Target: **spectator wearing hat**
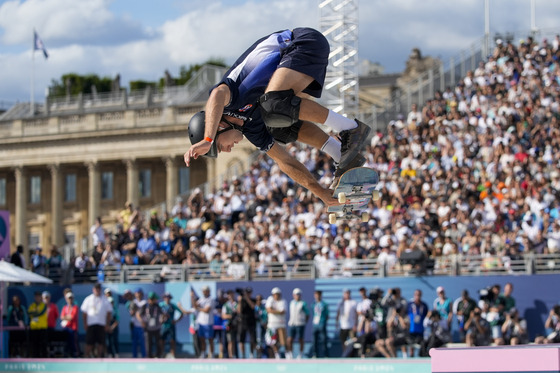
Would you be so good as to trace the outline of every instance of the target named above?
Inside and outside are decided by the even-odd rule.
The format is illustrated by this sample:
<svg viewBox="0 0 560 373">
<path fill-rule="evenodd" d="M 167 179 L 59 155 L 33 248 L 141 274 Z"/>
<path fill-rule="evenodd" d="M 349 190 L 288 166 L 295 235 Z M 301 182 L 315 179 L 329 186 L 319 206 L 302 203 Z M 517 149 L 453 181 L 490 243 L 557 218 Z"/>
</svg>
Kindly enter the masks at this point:
<svg viewBox="0 0 560 373">
<path fill-rule="evenodd" d="M 72 357 L 78 357 L 80 352 L 78 340 L 78 319 L 79 311 L 78 307 L 74 302 L 74 297 L 73 292 L 69 291 L 64 294 L 66 303 L 63 307 L 60 315 L 61 325 L 63 329 L 67 334 L 67 353 Z"/>
<path fill-rule="evenodd" d="M 336 323 L 339 334 L 340 343 L 344 346 L 345 342 L 350 338 L 355 338 L 357 329 L 357 302 L 351 298 L 351 293 L 350 289 L 343 289 L 343 297 L 339 302 L 337 308 Z"/>
<path fill-rule="evenodd" d="M 144 331 L 143 323 L 141 319 L 137 316 L 138 312 L 143 309 L 146 304 L 146 300 L 144 298 L 144 294 L 142 288 L 137 288 L 134 293 L 134 299 L 128 303 L 129 307 L 128 307 L 131 319 L 132 327 L 132 331 L 131 335 L 132 339 L 132 354 L 133 358 L 138 357 L 138 349 L 140 349 L 140 353 L 142 358 L 146 358 L 146 351 Z"/>
<path fill-rule="evenodd" d="M 289 330 L 287 342 L 286 358 L 293 358 L 293 341 L 297 338 L 299 343 L 300 351 L 298 358 L 303 358 L 304 344 L 305 327 L 309 319 L 310 312 L 307 304 L 302 298 L 302 292 L 300 288 L 295 288 L 292 293 L 293 298 L 290 302 L 289 307 L 290 314 L 288 322 Z"/>
<path fill-rule="evenodd" d="M 280 351 L 286 347 L 286 301 L 282 297 L 282 292 L 280 288 L 275 287 L 271 290 L 271 294 L 268 298 L 265 305 L 268 317 L 267 330 L 267 344 L 271 346 L 274 352 L 276 360 L 280 358 Z"/>
<path fill-rule="evenodd" d="M 163 319 L 161 333 L 162 354 L 165 350 L 165 345 L 168 341 L 170 345 L 169 357 L 175 358 L 176 354 L 176 325 L 183 317 L 183 313 L 178 306 L 171 301 L 172 297 L 171 293 L 165 292 L 162 297 L 163 301 L 159 305 L 163 314 Z M 175 316 L 178 313 L 179 315 L 176 319 Z"/>
<path fill-rule="evenodd" d="M 198 337 L 200 349 L 200 358 L 213 358 L 214 354 L 214 319 L 213 312 L 216 307 L 215 299 L 211 298 L 209 286 L 203 286 L 202 291 L 202 296 L 197 299 L 194 292 L 191 293 L 191 303 L 196 314 L 196 322 L 198 329 Z M 206 347 L 208 347 L 208 353 L 207 355 Z"/>
<path fill-rule="evenodd" d="M 48 343 L 47 334 L 48 321 L 47 320 L 47 306 L 42 299 L 42 293 L 39 291 L 34 291 L 34 301 L 28 306 L 28 312 L 30 323 L 31 357 L 47 357 L 47 347 Z"/>
<path fill-rule="evenodd" d="M 328 346 L 327 325 L 329 314 L 328 304 L 322 299 L 322 290 L 315 290 L 314 294 L 313 315 L 312 323 L 313 325 L 313 336 L 312 349 L 309 354 L 310 356 L 318 358 L 329 356 Z"/>
<path fill-rule="evenodd" d="M 113 311 L 107 332 L 107 347 L 108 353 L 114 358 L 119 358 L 119 319 L 118 306 L 115 305 L 115 300 L 110 291 L 105 293 L 108 301 L 111 305 L 113 307 Z"/>
<path fill-rule="evenodd" d="M 101 292 L 101 284 L 98 283 L 93 286 L 92 294 L 86 297 L 82 303 L 80 308 L 83 318 L 83 324 L 86 331 L 86 338 L 85 357 L 104 357 L 106 348 L 106 333 L 109 327 L 113 310 L 112 306 Z"/>
<path fill-rule="evenodd" d="M 150 358 L 160 357 L 162 356 L 161 335 L 161 329 L 163 318 L 163 312 L 158 301 L 159 297 L 155 292 L 151 291 L 148 295 L 148 301 L 137 311 L 137 318 L 142 324 L 142 326 L 146 333 L 148 341 L 147 348 L 148 349 L 147 353 Z M 155 347 L 156 352 L 154 355 L 154 348 Z"/>
<path fill-rule="evenodd" d="M 46 257 L 42 254 L 42 249 L 41 247 L 37 247 L 34 254 L 30 258 L 32 270 L 35 273 L 44 276 L 46 275 L 46 265 L 47 261 Z"/>
<path fill-rule="evenodd" d="M 249 337 L 249 342 L 250 346 L 249 357 L 254 357 L 256 350 L 256 329 L 257 319 L 255 311 L 256 299 L 252 298 L 253 289 L 249 286 L 244 289 L 240 289 L 241 291 L 237 296 L 237 310 L 240 320 L 237 337 L 238 339 L 240 357 L 245 358 L 246 356 L 246 350 L 245 345 L 248 334 Z"/>
<path fill-rule="evenodd" d="M 440 313 L 442 322 L 447 322 L 448 326 L 448 330 L 451 330 L 451 325 L 453 318 L 453 312 L 451 300 L 445 295 L 445 290 L 443 286 L 438 286 L 436 290 L 438 296 L 433 303 L 433 309 L 437 310 Z"/>
</svg>

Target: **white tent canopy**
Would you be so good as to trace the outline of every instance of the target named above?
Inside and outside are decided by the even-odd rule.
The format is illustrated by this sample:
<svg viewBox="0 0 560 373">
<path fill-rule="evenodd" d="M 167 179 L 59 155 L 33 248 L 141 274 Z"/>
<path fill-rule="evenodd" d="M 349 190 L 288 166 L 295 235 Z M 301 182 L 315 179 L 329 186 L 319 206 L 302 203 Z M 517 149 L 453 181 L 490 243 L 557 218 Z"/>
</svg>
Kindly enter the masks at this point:
<svg viewBox="0 0 560 373">
<path fill-rule="evenodd" d="M 5 261 L 0 261 L 0 282 L 17 282 L 22 283 L 26 282 L 33 283 L 52 283 L 53 281 L 45 277 L 19 267 Z"/>
</svg>

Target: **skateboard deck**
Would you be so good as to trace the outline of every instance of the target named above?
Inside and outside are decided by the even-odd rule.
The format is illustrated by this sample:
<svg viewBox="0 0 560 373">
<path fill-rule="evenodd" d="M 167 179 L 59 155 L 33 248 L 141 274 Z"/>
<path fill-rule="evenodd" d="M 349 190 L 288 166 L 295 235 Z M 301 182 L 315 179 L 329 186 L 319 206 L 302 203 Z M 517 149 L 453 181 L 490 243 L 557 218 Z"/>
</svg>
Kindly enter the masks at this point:
<svg viewBox="0 0 560 373">
<path fill-rule="evenodd" d="M 368 205 L 371 199 L 375 200 L 379 199 L 379 193 L 376 188 L 379 181 L 379 177 L 376 171 L 370 168 L 364 167 L 357 167 L 349 170 L 342 174 L 336 187 L 333 192 L 333 196 L 342 204 L 328 207 L 329 221 L 332 224 L 341 219 L 351 219 L 362 213 L 361 217 L 364 222 L 369 220 L 369 215 L 364 212 Z"/>
</svg>

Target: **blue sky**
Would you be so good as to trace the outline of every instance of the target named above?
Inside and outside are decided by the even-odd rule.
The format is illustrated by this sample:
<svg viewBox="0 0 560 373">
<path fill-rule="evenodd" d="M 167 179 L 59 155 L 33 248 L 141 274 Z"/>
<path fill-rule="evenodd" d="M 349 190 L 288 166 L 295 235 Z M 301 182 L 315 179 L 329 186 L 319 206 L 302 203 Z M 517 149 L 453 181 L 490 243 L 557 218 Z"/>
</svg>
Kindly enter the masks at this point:
<svg viewBox="0 0 560 373">
<path fill-rule="evenodd" d="M 221 58 L 230 64 L 256 39 L 272 31 L 300 26 L 319 27 L 319 0 L 92 0 L 0 0 L 0 101 L 28 101 L 30 96 L 31 56 L 32 30 L 36 29 L 51 55 L 46 61 L 38 51 L 35 55 L 35 101 L 44 101 L 46 89 L 52 80 L 70 72 L 113 77 L 120 73 L 122 84 L 127 86 L 130 80 L 158 80 L 166 69 L 176 76 L 180 67 L 203 62 L 211 58 Z M 401 72 L 413 47 L 419 47 L 423 54 L 445 59 L 468 47 L 484 34 L 484 0 L 359 0 L 359 58 L 381 63 L 387 72 Z M 490 0 L 491 31 L 525 31 L 530 29 L 530 0 Z M 535 0 L 537 27 L 542 28 L 559 28 L 557 17 L 560 12 L 560 1 Z"/>
</svg>

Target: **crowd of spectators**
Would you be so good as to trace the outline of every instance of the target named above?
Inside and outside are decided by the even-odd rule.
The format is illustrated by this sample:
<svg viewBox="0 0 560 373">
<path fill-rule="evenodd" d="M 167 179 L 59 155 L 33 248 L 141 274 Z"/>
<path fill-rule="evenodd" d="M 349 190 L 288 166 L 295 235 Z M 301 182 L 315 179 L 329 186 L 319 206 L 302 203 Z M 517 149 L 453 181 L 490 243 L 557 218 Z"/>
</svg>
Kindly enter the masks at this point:
<svg viewBox="0 0 560 373">
<path fill-rule="evenodd" d="M 200 294 L 191 289 L 190 306 L 174 303 L 172 293 L 158 294 L 152 291 L 146 295 L 141 287 L 118 294 L 96 282 L 91 293 L 78 305 L 71 290 L 64 289 L 65 305 L 60 311 L 48 292 L 36 291 L 34 301 L 25 308 L 17 295 L 13 296 L 7 315 L 7 325 L 10 329 L 10 356 L 55 357 L 54 342 L 63 342 L 62 357 L 120 357 L 123 338 L 120 334 L 126 319 L 121 314 L 124 310 L 130 317 L 130 338 L 126 343 L 132 346 L 131 357 L 176 358 L 178 335 L 182 341 L 185 334 L 192 333 L 192 355 L 201 358 L 268 358 L 381 357 L 427 357 L 431 348 L 443 347 L 453 342 L 473 346 L 508 345 L 556 343 L 560 342 L 560 304 L 552 307 L 544 324 L 545 332 L 530 340 L 530 328 L 536 327 L 525 320 L 517 309 L 512 283 L 490 285 L 474 298 L 464 289 L 459 297 L 450 297 L 443 286 L 436 287 L 437 298 L 425 302 L 421 289 L 415 290 L 412 295 L 402 293 L 400 288 L 360 288 L 358 297 L 345 288 L 335 307 L 322 299 L 322 290 L 315 290 L 313 302 L 308 304 L 301 289 L 295 287 L 289 296 L 276 286 L 267 294 L 253 294 L 253 288 L 219 289 L 213 296 L 208 286 L 202 287 Z M 78 336 L 80 317 L 85 333 L 84 344 L 80 343 Z M 175 325 L 185 316 L 190 318 L 189 327 Z M 328 320 L 334 320 L 335 332 L 327 331 Z M 305 344 L 306 329 L 311 329 L 311 343 Z"/>
<path fill-rule="evenodd" d="M 249 263 L 256 268 L 271 263 L 287 263 L 301 259 L 314 260 L 321 275 L 328 275 L 331 260 L 376 259 L 390 268 L 396 266 L 403 252 L 421 251 L 426 257 L 440 259 L 456 254 L 488 257 L 482 264 L 487 270 L 506 266 L 526 253 L 558 253 L 560 246 L 560 227 L 558 193 L 560 189 L 559 66 L 558 36 L 552 43 L 544 39 L 540 44 L 530 37 L 516 44 L 498 40 L 491 56 L 452 87 L 439 92 L 422 107 L 413 106 L 407 116 L 400 116 L 391 122 L 385 133 L 375 133 L 366 151 L 367 166 L 377 170 L 380 176 L 381 199 L 368 205 L 370 220 L 366 223 L 350 220 L 337 225 L 329 225 L 326 208 L 317 197 L 295 184 L 265 155 L 259 156 L 246 173 L 226 181 L 208 195 L 197 189 L 185 200 L 179 199 L 172 210 L 161 215 L 153 210 L 146 219 L 142 211 L 128 202 L 120 214 L 118 223 L 113 230 L 104 228 L 100 220 L 90 230 L 95 249 L 71 263 L 78 269 L 141 264 L 186 264 L 209 263 L 214 270 L 235 279 L 243 274 L 244 267 L 234 263 Z M 327 187 L 333 181 L 333 164 L 325 155 L 313 149 L 289 145 L 288 149 Z"/>
</svg>

